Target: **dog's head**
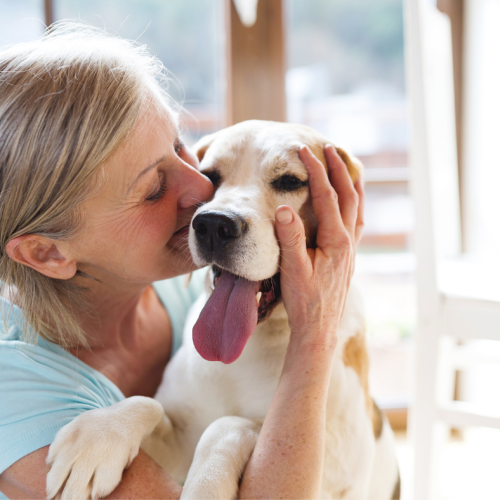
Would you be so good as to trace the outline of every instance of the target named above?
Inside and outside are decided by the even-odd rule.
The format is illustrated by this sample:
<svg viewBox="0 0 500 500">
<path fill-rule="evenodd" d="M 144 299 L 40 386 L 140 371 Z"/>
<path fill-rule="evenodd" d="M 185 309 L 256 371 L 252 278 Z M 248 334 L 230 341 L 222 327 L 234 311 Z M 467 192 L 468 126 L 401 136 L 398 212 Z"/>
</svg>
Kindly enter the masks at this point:
<svg viewBox="0 0 500 500">
<path fill-rule="evenodd" d="M 195 147 L 200 163 L 200 171 L 210 178 L 216 188 L 213 199 L 199 208 L 193 217 L 189 237 L 189 246 L 195 263 L 201 266 L 212 265 L 214 280 L 214 290 L 193 331 L 194 343 L 200 354 L 206 359 L 230 363 L 238 358 L 257 323 L 267 319 L 280 300 L 280 283 L 279 276 L 280 250 L 275 231 L 274 217 L 276 208 L 281 205 L 289 205 L 298 212 L 305 226 L 307 247 L 314 247 L 317 224 L 309 193 L 307 171 L 298 156 L 299 147 L 306 144 L 318 159 L 326 166 L 323 148 L 330 141 L 307 126 L 253 120 L 241 123 L 201 139 Z M 361 164 L 337 147 L 354 181 L 360 174 Z"/>
</svg>

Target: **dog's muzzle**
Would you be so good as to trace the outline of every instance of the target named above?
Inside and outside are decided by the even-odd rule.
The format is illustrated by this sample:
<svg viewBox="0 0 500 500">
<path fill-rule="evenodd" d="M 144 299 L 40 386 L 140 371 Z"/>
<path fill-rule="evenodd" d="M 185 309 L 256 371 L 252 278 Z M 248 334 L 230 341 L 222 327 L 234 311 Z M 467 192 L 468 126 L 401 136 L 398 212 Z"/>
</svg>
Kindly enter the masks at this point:
<svg viewBox="0 0 500 500">
<path fill-rule="evenodd" d="M 245 265 L 246 257 L 251 257 L 255 249 L 251 242 L 245 246 L 245 241 L 250 232 L 247 221 L 241 216 L 233 211 L 219 210 L 208 210 L 197 214 L 193 219 L 190 236 L 190 245 L 195 246 L 191 249 L 196 255 L 197 263 L 203 265 L 211 264 L 214 272 L 212 291 L 193 329 L 193 342 L 196 349 L 204 359 L 211 361 L 221 361 L 225 363 L 232 363 L 238 358 L 259 322 L 265 320 L 276 306 L 281 295 L 280 288 L 279 273 L 267 279 L 249 279 L 243 276 L 242 269 Z"/>
</svg>

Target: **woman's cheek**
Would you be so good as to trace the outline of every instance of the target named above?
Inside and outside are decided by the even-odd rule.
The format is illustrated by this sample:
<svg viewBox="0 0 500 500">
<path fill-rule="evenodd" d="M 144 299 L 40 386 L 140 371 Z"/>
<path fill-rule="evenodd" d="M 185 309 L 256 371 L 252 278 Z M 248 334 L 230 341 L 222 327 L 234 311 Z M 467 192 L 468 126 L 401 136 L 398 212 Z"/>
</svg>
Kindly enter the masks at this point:
<svg viewBox="0 0 500 500">
<path fill-rule="evenodd" d="M 133 230 L 137 237 L 145 239 L 149 242 L 157 242 L 166 244 L 174 232 L 176 225 L 176 212 L 175 207 L 170 207 L 168 203 L 162 203 L 163 199 L 145 208 L 135 221 Z"/>
</svg>

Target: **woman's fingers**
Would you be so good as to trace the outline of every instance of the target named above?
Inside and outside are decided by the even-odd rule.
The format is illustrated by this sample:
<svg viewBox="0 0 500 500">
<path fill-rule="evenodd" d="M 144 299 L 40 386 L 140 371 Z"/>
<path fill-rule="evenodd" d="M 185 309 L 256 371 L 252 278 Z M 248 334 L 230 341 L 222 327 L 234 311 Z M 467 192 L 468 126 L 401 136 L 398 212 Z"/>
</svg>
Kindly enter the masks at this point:
<svg viewBox="0 0 500 500">
<path fill-rule="evenodd" d="M 329 253 L 337 247 L 337 237 L 345 235 L 345 230 L 339 207 L 337 194 L 331 184 L 326 171 L 323 165 L 312 153 L 308 147 L 301 147 L 299 150 L 299 156 L 309 173 L 309 184 L 313 207 L 313 209 L 318 220 L 318 228 L 316 238 L 317 246 L 322 249 L 325 253 Z"/>
<path fill-rule="evenodd" d="M 346 165 L 339 155 L 335 148 L 331 145 L 326 145 L 324 150 L 329 172 L 331 182 L 338 196 L 338 200 L 342 219 L 347 230 L 353 239 L 355 239 L 355 231 L 358 212 L 358 195 L 356 191 Z"/>
<path fill-rule="evenodd" d="M 307 280 L 310 276 L 307 276 L 311 266 L 306 247 L 304 226 L 300 218 L 294 210 L 288 206 L 284 205 L 278 207 L 275 213 L 276 229 L 281 251 L 281 268 L 285 276 L 292 275 L 299 281 Z M 304 276 L 299 276 L 300 273 L 305 273 Z"/>
</svg>

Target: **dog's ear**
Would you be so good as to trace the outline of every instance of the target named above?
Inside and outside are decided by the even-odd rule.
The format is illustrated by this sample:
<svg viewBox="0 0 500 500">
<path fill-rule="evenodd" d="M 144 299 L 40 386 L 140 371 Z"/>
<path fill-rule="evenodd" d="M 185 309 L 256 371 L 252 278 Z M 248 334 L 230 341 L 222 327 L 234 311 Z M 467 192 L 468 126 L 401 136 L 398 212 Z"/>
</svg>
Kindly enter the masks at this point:
<svg viewBox="0 0 500 500">
<path fill-rule="evenodd" d="M 346 165 L 350 176 L 354 184 L 361 176 L 363 170 L 363 166 L 360 161 L 356 158 L 350 155 L 340 148 L 335 146 L 335 150 L 336 149 L 339 155 Z M 324 153 L 324 149 L 325 143 L 319 141 L 309 145 L 312 152 L 323 164 L 327 169 L 326 160 Z"/>
<path fill-rule="evenodd" d="M 361 162 L 355 156 L 351 156 L 342 149 L 335 146 L 337 152 L 346 165 L 349 173 L 354 184 L 362 175 L 363 167 Z"/>
<path fill-rule="evenodd" d="M 192 147 L 200 162 L 203 160 L 203 159 L 207 150 L 213 142 L 217 134 L 216 133 L 204 136 Z"/>
</svg>

